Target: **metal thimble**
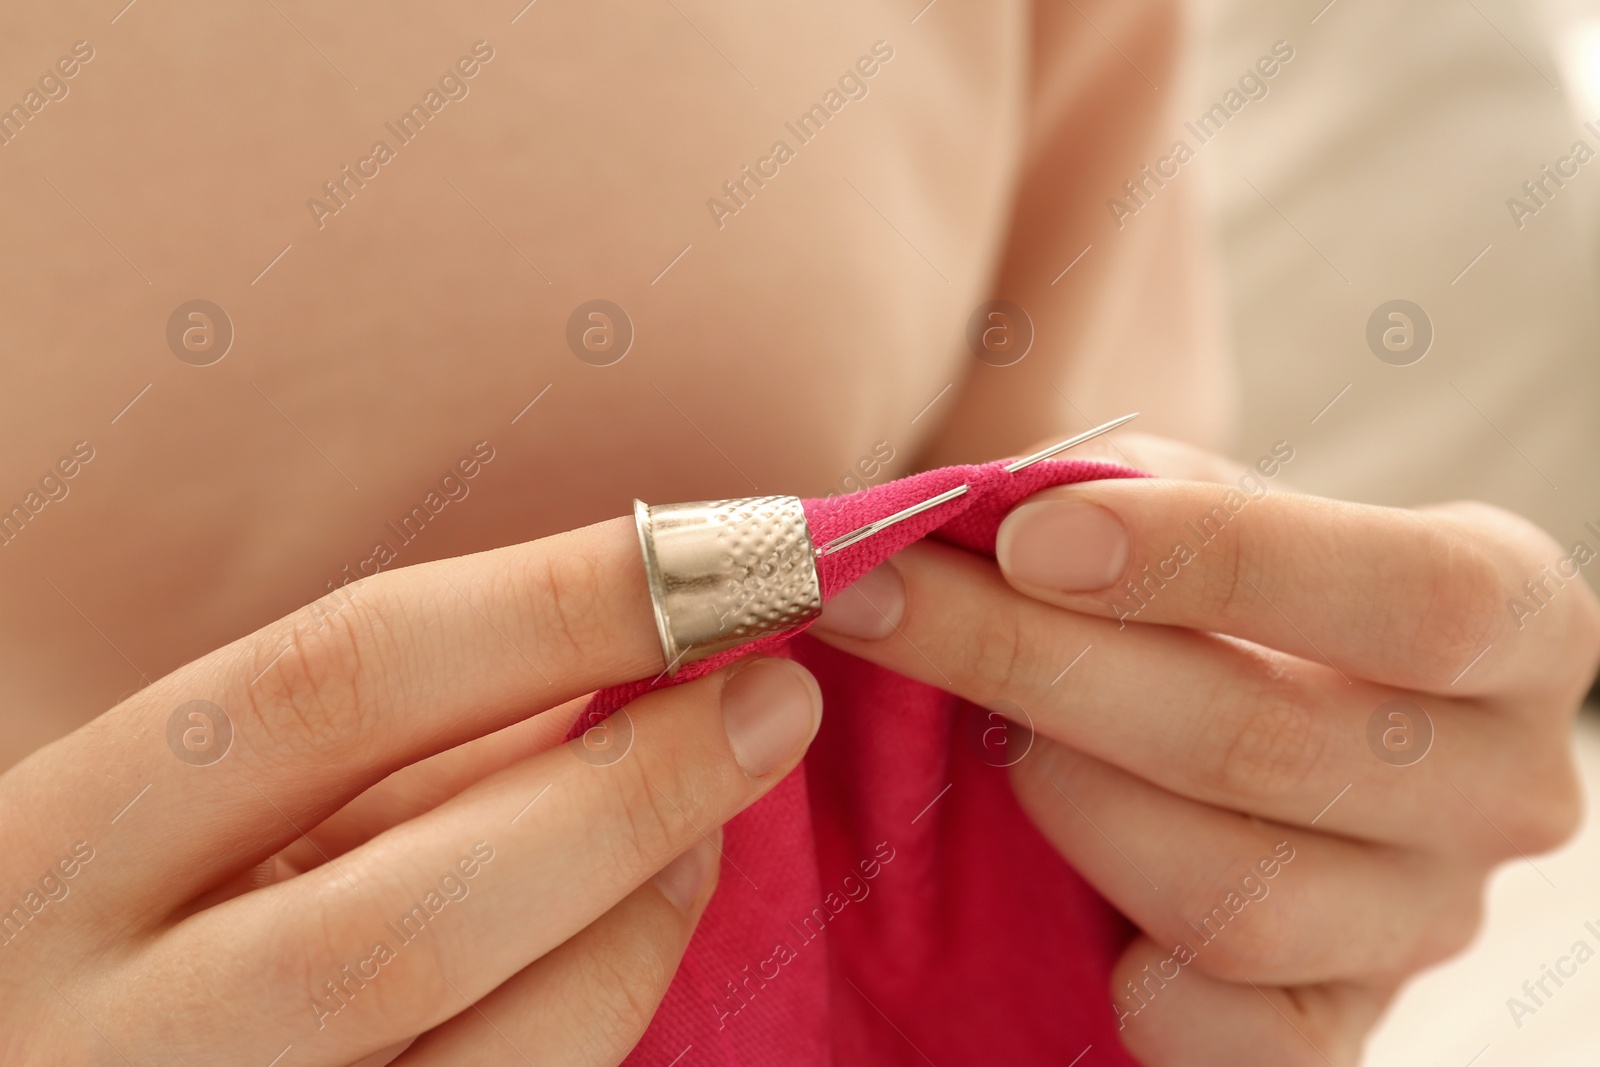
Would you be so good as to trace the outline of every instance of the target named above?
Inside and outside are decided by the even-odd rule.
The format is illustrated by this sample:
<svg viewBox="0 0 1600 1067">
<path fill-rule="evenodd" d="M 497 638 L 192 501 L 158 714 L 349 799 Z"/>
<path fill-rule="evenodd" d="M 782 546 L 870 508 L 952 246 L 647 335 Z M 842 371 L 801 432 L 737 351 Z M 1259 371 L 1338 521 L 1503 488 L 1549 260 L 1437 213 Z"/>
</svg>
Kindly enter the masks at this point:
<svg viewBox="0 0 1600 1067">
<path fill-rule="evenodd" d="M 793 496 L 770 496 L 651 506 L 635 499 L 634 512 L 657 626 L 669 677 L 683 665 L 804 623 L 820 614 L 822 601 L 812 541 L 800 499 Z"/>
</svg>

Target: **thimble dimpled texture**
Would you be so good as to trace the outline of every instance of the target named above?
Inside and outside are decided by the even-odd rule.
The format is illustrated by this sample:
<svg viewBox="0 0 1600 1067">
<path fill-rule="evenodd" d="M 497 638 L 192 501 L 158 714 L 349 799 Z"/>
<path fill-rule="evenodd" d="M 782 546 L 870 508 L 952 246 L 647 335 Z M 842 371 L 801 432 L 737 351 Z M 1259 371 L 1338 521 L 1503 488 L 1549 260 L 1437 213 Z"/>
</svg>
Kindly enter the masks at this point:
<svg viewBox="0 0 1600 1067">
<path fill-rule="evenodd" d="M 800 500 L 790 496 L 771 496 L 646 507 L 640 529 L 667 662 L 677 667 L 766 635 L 799 626 L 821 612 L 821 595 L 806 518 Z"/>
<path fill-rule="evenodd" d="M 796 497 L 762 497 L 718 502 L 718 538 L 727 554 L 728 575 L 726 589 L 732 611 L 723 619 L 728 635 L 742 641 L 757 635 L 785 630 L 814 615 L 821 603 L 804 513 Z"/>
</svg>

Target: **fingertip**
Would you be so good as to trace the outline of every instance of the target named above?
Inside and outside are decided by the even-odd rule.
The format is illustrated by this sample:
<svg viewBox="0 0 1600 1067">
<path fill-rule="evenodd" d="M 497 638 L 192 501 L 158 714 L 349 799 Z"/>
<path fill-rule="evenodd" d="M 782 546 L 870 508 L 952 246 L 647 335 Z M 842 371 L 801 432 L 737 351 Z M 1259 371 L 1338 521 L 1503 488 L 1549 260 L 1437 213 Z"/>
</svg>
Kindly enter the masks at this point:
<svg viewBox="0 0 1600 1067">
<path fill-rule="evenodd" d="M 1011 583 L 1061 593 L 1097 592 L 1109 588 L 1124 573 L 1132 550 L 1127 526 L 1113 510 L 1073 494 L 1040 494 L 1019 505 L 1003 520 L 996 541 L 996 556 L 1002 571 Z"/>
<path fill-rule="evenodd" d="M 822 710 L 822 694 L 816 678 L 801 664 L 781 657 L 762 657 L 742 662 L 732 670 L 721 693 L 725 732 L 737 762 L 751 778 L 760 778 L 801 758 L 819 729 Z"/>
<path fill-rule="evenodd" d="M 863 576 L 847 589 L 841 591 L 826 604 L 812 627 L 817 631 L 862 640 L 882 640 L 895 632 L 904 616 L 906 605 L 905 583 L 893 561 L 887 560 Z"/>
</svg>

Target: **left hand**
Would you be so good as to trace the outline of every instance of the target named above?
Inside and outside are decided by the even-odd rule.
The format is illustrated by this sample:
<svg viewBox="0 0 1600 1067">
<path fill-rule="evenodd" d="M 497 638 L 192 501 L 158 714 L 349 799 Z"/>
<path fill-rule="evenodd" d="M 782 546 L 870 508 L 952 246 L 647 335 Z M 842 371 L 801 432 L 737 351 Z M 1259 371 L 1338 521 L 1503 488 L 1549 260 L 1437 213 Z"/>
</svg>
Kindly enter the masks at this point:
<svg viewBox="0 0 1600 1067">
<path fill-rule="evenodd" d="M 1165 440 L 1127 434 L 1113 457 L 1163 477 L 1062 486 L 1032 496 L 1010 512 L 999 533 L 998 564 L 933 541 L 913 545 L 830 604 L 812 632 L 837 647 L 980 704 L 1024 709 L 1037 735 L 1031 753 L 1011 768 L 1017 796 L 1038 827 L 1076 869 L 1142 930 L 1118 963 L 1111 990 L 1127 1048 L 1148 1066 L 1352 1064 L 1391 995 L 1408 975 L 1465 947 L 1479 923 L 1485 879 L 1496 863 L 1553 848 L 1574 832 L 1581 809 L 1570 744 L 1572 720 L 1600 659 L 1600 607 L 1567 550 L 1519 517 L 1483 504 L 1457 503 L 1406 511 L 1268 491 L 1280 465 L 1267 457 L 1252 470 Z"/>
</svg>

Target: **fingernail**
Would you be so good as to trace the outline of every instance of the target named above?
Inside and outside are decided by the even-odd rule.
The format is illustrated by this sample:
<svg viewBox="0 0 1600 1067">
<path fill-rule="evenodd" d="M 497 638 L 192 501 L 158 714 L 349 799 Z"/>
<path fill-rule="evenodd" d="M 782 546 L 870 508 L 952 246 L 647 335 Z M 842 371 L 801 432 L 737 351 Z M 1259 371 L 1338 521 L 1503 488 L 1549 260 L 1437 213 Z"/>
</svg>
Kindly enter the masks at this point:
<svg viewBox="0 0 1600 1067">
<path fill-rule="evenodd" d="M 752 777 L 760 777 L 798 757 L 809 743 L 820 723 L 821 691 L 811 673 L 795 662 L 778 658 L 763 658 L 740 667 L 726 682 L 721 695 L 725 729 L 738 764 Z"/>
<path fill-rule="evenodd" d="M 874 640 L 885 638 L 895 630 L 904 614 L 905 604 L 905 589 L 903 579 L 892 563 L 885 562 L 867 573 L 852 586 L 841 592 L 826 604 L 813 626 L 823 631 L 857 639 Z"/>
<path fill-rule="evenodd" d="M 1089 592 L 1107 588 L 1123 574 L 1129 557 L 1129 539 L 1123 523 L 1112 511 L 1098 505 L 1072 499 L 1049 499 L 1030 502 L 1014 510 L 1002 523 L 997 539 L 997 557 L 1005 574 L 1021 583 L 1064 592 Z"/>
<path fill-rule="evenodd" d="M 654 875 L 652 881 L 661 892 L 681 911 L 688 913 L 692 911 L 718 873 L 721 858 L 718 848 L 721 838 L 721 828 L 716 828 L 708 838 L 700 840 Z"/>
</svg>

